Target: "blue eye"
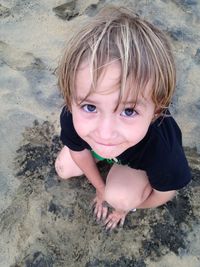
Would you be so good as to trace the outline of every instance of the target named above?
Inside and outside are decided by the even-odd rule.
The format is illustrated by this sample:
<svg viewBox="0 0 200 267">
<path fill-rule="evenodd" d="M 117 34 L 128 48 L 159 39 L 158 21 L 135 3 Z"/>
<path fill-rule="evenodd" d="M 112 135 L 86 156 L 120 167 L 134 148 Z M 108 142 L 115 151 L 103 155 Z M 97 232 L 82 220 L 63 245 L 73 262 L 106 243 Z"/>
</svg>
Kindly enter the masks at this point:
<svg viewBox="0 0 200 267">
<path fill-rule="evenodd" d="M 132 108 L 125 108 L 121 113 L 122 116 L 127 117 L 132 117 L 136 115 L 138 113 Z"/>
<path fill-rule="evenodd" d="M 96 106 L 94 105 L 88 104 L 86 104 L 82 106 L 82 109 L 87 112 L 90 113 L 95 113 L 96 111 Z"/>
</svg>

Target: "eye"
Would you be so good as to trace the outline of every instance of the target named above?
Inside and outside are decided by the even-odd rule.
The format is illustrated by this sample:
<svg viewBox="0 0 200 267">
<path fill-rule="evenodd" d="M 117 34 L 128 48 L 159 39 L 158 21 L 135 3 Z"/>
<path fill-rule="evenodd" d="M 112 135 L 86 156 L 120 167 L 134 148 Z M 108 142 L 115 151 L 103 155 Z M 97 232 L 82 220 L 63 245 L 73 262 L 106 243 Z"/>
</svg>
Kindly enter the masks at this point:
<svg viewBox="0 0 200 267">
<path fill-rule="evenodd" d="M 126 117 L 132 117 L 138 114 L 133 108 L 125 108 L 121 113 L 120 115 Z"/>
<path fill-rule="evenodd" d="M 86 112 L 91 113 L 95 113 L 96 111 L 96 106 L 94 105 L 88 104 L 84 104 L 81 108 Z"/>
</svg>

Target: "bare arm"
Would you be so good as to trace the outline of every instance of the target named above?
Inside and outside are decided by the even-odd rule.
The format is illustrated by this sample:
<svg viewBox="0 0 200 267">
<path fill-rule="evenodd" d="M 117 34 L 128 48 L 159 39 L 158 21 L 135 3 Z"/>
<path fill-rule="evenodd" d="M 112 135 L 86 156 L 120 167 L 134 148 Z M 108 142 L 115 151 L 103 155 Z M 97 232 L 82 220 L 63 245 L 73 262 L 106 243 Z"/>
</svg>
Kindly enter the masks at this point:
<svg viewBox="0 0 200 267">
<path fill-rule="evenodd" d="M 74 161 L 83 172 L 91 183 L 96 189 L 99 193 L 104 194 L 105 184 L 102 178 L 96 165 L 96 163 L 89 150 L 85 149 L 86 150 L 76 152 L 71 150 L 70 151 L 71 156 Z"/>
<path fill-rule="evenodd" d="M 79 167 L 83 172 L 91 183 L 96 189 L 96 196 L 93 201 L 94 205 L 95 203 L 94 213 L 97 218 L 97 220 L 103 219 L 103 220 L 107 217 L 108 209 L 108 208 L 103 205 L 104 201 L 104 198 L 105 184 L 100 174 L 95 161 L 91 154 L 89 150 L 86 149 L 80 152 L 76 152 L 71 150 L 70 151 L 71 156 L 74 161 Z"/>
<path fill-rule="evenodd" d="M 170 200 L 174 197 L 176 192 L 175 190 L 163 192 L 153 189 L 151 193 L 146 200 L 137 207 L 135 208 L 142 208 L 140 209 L 150 208 L 154 208 L 164 204 L 165 203 Z"/>
</svg>

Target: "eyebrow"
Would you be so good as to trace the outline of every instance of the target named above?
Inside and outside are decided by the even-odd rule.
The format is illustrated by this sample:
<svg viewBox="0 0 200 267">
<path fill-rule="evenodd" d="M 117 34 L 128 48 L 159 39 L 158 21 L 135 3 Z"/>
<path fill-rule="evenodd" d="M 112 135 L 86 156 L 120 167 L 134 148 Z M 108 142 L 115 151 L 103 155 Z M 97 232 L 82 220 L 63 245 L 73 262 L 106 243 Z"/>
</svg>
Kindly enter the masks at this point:
<svg viewBox="0 0 200 267">
<path fill-rule="evenodd" d="M 100 102 L 96 101 L 95 101 L 91 99 L 86 97 L 87 98 L 83 97 L 77 97 L 77 102 L 80 103 L 85 102 L 83 101 L 89 102 L 93 104 L 97 104 Z"/>
<path fill-rule="evenodd" d="M 127 101 L 123 101 L 119 103 L 119 105 L 122 104 L 123 106 L 128 105 L 139 106 L 146 107 L 146 106 L 145 102 L 139 99 L 140 100 L 135 101 L 133 100 Z M 91 103 L 95 105 L 98 105 L 99 103 L 99 102 L 86 97 L 87 98 L 83 97 L 78 97 L 77 100 L 78 103 L 81 103 L 85 101 Z M 118 103 L 115 104 L 118 105 Z"/>
<path fill-rule="evenodd" d="M 134 101 L 135 100 L 131 101 L 124 101 L 120 102 L 124 105 L 131 104 L 132 105 L 136 105 L 134 106 L 138 105 L 136 106 L 142 106 L 146 107 L 146 103 L 145 105 L 144 101 L 140 100 Z"/>
</svg>

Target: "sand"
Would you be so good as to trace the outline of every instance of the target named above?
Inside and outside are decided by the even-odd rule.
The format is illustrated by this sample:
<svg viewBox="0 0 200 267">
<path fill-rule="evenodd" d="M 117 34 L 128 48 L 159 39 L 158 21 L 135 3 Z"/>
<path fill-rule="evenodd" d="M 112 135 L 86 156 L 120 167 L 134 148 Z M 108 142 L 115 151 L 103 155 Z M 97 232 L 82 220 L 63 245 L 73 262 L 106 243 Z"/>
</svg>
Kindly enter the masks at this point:
<svg viewBox="0 0 200 267">
<path fill-rule="evenodd" d="M 180 0 L 146 1 L 113 1 L 105 0 L 69 1 L 53 0 L 26 0 L 0 0 L 0 7 L 0 68 L 1 72 L 0 79 L 0 186 L 0 267 L 102 267 L 126 266 L 143 267 L 200 267 L 200 158 L 200 128 L 199 124 L 200 110 L 199 98 L 200 86 L 200 2 Z M 117 229 L 111 233 L 105 231 L 102 225 L 95 223 L 90 206 L 90 202 L 94 195 L 94 190 L 84 177 L 59 182 L 54 169 L 54 160 L 61 146 L 59 139 L 59 114 L 63 101 L 58 91 L 55 71 L 66 41 L 79 24 L 88 16 L 93 16 L 102 6 L 111 3 L 134 7 L 137 12 L 144 16 L 167 33 L 171 39 L 176 59 L 178 78 L 176 91 L 171 109 L 182 130 L 184 147 L 192 171 L 193 181 L 188 187 L 179 191 L 174 200 L 157 209 L 141 210 L 129 214 L 123 229 Z M 100 163 L 99 168 L 105 176 L 109 167 Z"/>
</svg>

